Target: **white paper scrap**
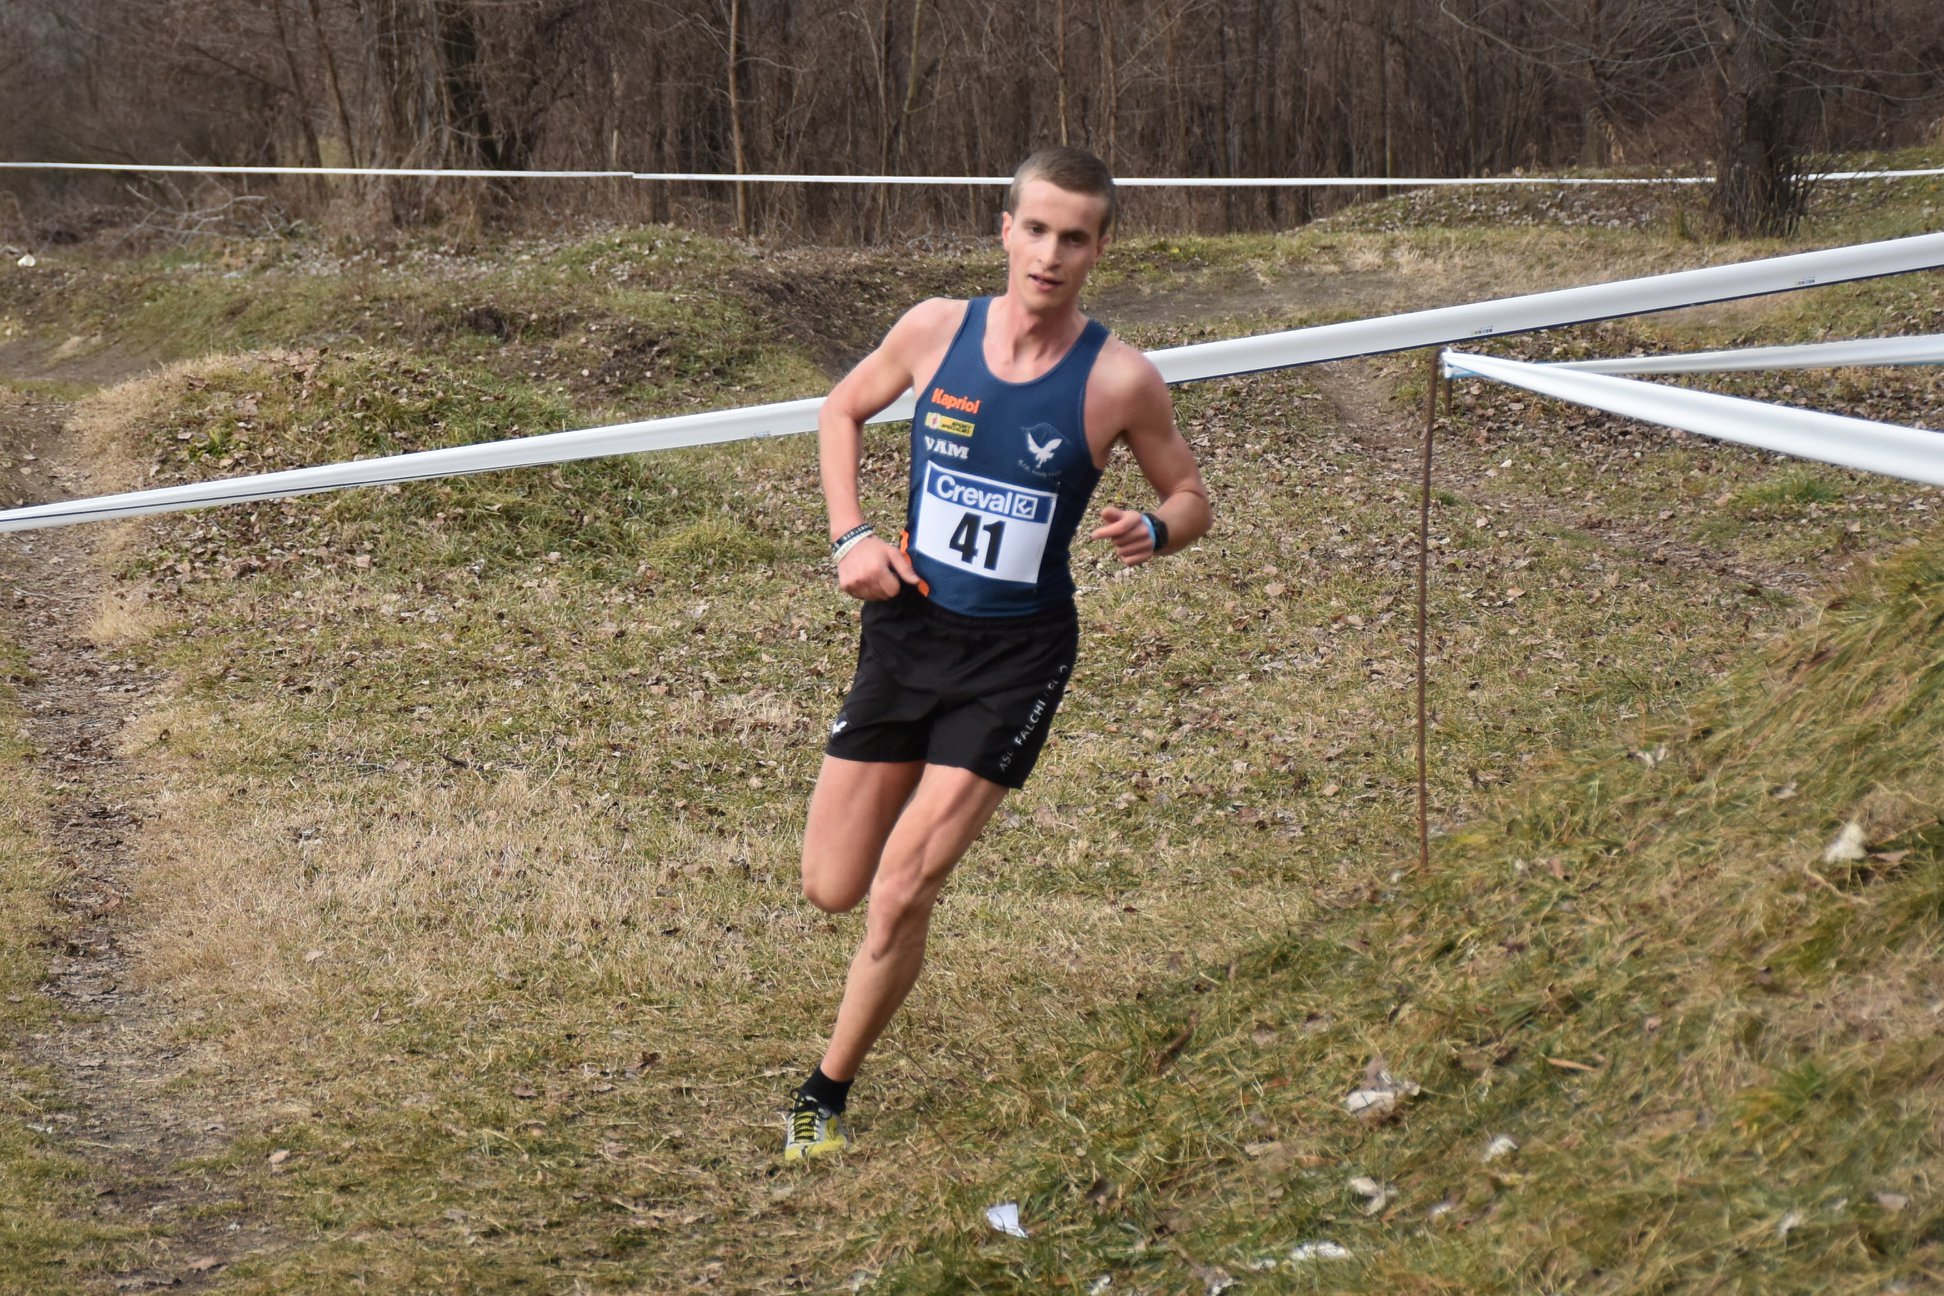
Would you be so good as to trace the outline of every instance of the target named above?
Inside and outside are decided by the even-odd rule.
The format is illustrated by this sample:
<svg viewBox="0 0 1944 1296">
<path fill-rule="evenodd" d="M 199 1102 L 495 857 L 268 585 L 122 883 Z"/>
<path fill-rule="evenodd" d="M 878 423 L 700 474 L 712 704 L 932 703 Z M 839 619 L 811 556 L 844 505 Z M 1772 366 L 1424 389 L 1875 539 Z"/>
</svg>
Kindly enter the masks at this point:
<svg viewBox="0 0 1944 1296">
<path fill-rule="evenodd" d="M 1825 849 L 1821 858 L 1827 864 L 1850 862 L 1862 859 L 1867 855 L 1867 839 L 1863 828 L 1855 820 L 1847 822 Z"/>
<path fill-rule="evenodd" d="M 1500 1134 L 1491 1139 L 1484 1150 L 1481 1160 L 1487 1164 L 1518 1151 L 1519 1144 L 1510 1135 Z"/>
<path fill-rule="evenodd" d="M 1352 1114 L 1368 1119 L 1380 1117 L 1394 1111 L 1397 1105 L 1397 1093 L 1392 1089 L 1357 1089 L 1345 1097 L 1343 1106 Z"/>
<path fill-rule="evenodd" d="M 1013 1201 L 987 1207 L 986 1216 L 989 1224 L 995 1230 L 1013 1237 L 1024 1238 L 1030 1236 L 1021 1225 L 1018 1204 Z"/>
<path fill-rule="evenodd" d="M 1365 1199 L 1364 1208 L 1366 1213 L 1375 1214 L 1381 1211 L 1398 1195 L 1395 1187 L 1366 1176 L 1357 1176 L 1348 1181 L 1347 1186 L 1352 1193 Z"/>
<path fill-rule="evenodd" d="M 1302 1243 L 1291 1251 L 1288 1261 L 1295 1263 L 1329 1259 L 1339 1260 L 1351 1258 L 1351 1252 L 1346 1248 L 1333 1242 L 1325 1241 Z"/>
</svg>

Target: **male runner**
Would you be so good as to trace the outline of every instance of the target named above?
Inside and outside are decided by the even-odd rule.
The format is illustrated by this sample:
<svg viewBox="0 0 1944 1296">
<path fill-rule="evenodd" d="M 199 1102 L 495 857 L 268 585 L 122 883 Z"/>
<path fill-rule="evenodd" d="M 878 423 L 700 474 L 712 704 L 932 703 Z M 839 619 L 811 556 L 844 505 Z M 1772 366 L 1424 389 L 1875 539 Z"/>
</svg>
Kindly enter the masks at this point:
<svg viewBox="0 0 1944 1296">
<path fill-rule="evenodd" d="M 788 1161 L 840 1151 L 851 1139 L 841 1117 L 856 1070 L 919 976 L 931 912 L 949 874 L 1009 790 L 1024 785 L 1075 664 L 1077 624 L 1067 550 L 1114 444 L 1124 440 L 1161 500 L 1150 514 L 1107 506 L 1092 533 L 1130 567 L 1192 544 L 1211 524 L 1207 493 L 1191 451 L 1176 428 L 1169 393 L 1154 365 L 1077 308 L 1084 279 L 1110 241 L 1115 192 L 1107 166 L 1085 151 L 1057 147 L 1034 154 L 1016 172 L 1001 225 L 1008 266 L 1004 296 L 967 302 L 934 298 L 911 309 L 825 400 L 819 422 L 821 473 L 839 585 L 864 603 L 859 663 L 849 696 L 834 722 L 808 815 L 801 870 L 805 897 L 828 913 L 848 912 L 869 892 L 865 939 L 853 959 L 829 1047 L 796 1098 L 783 1153 Z M 858 504 L 861 425 L 908 389 L 920 394 L 912 424 L 910 493 L 904 530 L 895 546 L 873 532 Z"/>
</svg>

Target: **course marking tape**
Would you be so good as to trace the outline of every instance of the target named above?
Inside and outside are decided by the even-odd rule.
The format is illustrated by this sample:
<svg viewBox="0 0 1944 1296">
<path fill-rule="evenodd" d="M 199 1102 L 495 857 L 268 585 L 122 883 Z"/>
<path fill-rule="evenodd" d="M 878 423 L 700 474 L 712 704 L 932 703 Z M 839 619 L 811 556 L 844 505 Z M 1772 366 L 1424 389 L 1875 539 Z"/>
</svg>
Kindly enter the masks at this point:
<svg viewBox="0 0 1944 1296">
<path fill-rule="evenodd" d="M 998 186 L 1011 184 L 1012 176 L 864 175 L 793 173 L 652 172 L 619 170 L 514 170 L 510 169 L 121 163 L 110 162 L 0 161 L 0 169 L 257 176 L 299 176 L 506 179 L 622 179 L 644 182 L 907 186 Z M 1116 177 L 1117 187 L 1224 188 L 1397 188 L 1534 186 L 1607 187 L 1669 185 L 1691 186 L 1715 183 L 1712 176 L 1594 176 L 1514 174 L 1477 177 L 1419 176 L 1376 176 Z M 1834 171 L 1804 175 L 1808 182 L 1847 182 L 1944 176 L 1944 168 Z"/>
<path fill-rule="evenodd" d="M 1459 352 L 1445 352 L 1443 362 L 1446 374 L 1480 377 L 1626 417 L 1796 457 L 1936 485 L 1944 485 L 1944 434 L 1935 432 L 1602 374 Z"/>
<path fill-rule="evenodd" d="M 1551 367 L 1606 374 L 1670 374 L 1838 367 L 1923 365 L 1944 363 L 1944 334 L 1852 340 L 1802 345 L 1730 349 L 1675 355 L 1602 359 L 1554 363 Z"/>
<path fill-rule="evenodd" d="M 1164 349 L 1148 353 L 1166 381 L 1173 384 L 1417 348 L 1944 266 L 1944 233 L 1906 238 L 1243 338 Z M 285 497 L 348 487 L 399 483 L 437 477 L 814 431 L 821 399 L 807 399 L 651 420 L 24 507 L 0 512 L 0 532 Z M 909 393 L 870 421 L 878 423 L 909 419 L 915 405 Z"/>
</svg>

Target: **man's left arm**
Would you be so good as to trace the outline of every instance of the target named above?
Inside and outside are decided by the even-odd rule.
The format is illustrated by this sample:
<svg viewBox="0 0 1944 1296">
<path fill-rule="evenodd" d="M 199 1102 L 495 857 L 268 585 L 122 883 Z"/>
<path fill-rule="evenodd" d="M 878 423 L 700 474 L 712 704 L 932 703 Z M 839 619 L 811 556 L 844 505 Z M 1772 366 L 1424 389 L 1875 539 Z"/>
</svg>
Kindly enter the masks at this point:
<svg viewBox="0 0 1944 1296">
<path fill-rule="evenodd" d="M 1123 421 L 1123 437 L 1160 501 L 1150 512 L 1165 531 L 1165 542 L 1157 548 L 1143 512 L 1110 506 L 1101 510 L 1101 525 L 1092 532 L 1093 539 L 1110 541 L 1124 565 L 1135 566 L 1155 556 L 1179 552 L 1206 534 L 1213 519 L 1208 493 L 1191 449 L 1177 428 L 1169 390 L 1151 361 L 1129 347 L 1117 359 L 1113 410 Z"/>
</svg>

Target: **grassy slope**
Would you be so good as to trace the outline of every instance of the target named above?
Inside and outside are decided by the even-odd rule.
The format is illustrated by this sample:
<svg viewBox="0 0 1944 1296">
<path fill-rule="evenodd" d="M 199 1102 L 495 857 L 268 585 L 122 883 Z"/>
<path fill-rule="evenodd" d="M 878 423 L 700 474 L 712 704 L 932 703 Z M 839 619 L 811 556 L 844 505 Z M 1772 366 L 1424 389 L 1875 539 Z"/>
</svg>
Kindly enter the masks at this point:
<svg viewBox="0 0 1944 1296">
<path fill-rule="evenodd" d="M 1311 1236 L 1336 1237 L 1366 1257 L 1325 1284 L 1639 1287 L 1792 1285 L 1921 1265 L 1934 1210 L 1916 1188 L 1936 1150 L 1882 1114 L 1881 1078 L 1927 1104 L 1921 1048 L 1861 1071 L 1809 1007 L 1828 976 L 1773 952 L 1789 921 L 1845 916 L 1831 951 L 1897 940 L 1909 966 L 1869 964 L 1870 985 L 1927 976 L 1921 922 L 1871 926 L 1888 886 L 1851 905 L 1812 882 L 1751 886 L 1850 811 L 1855 790 L 1783 764 L 1793 854 L 1683 780 L 1712 751 L 1681 718 L 1706 679 L 1797 613 L 1784 598 L 1541 506 L 1560 498 L 1676 533 L 1728 567 L 1839 566 L 1921 531 L 1920 492 L 1689 445 L 1592 422 L 1562 446 L 1555 419 L 1481 392 L 1444 460 L 1436 806 L 1454 824 L 1431 883 L 1390 878 L 1408 843 L 1408 479 L 1348 439 L 1309 380 L 1290 375 L 1186 390 L 1179 405 L 1225 508 L 1225 531 L 1185 562 L 1125 577 L 1083 562 L 1090 654 L 1044 772 L 965 867 L 938 921 L 938 957 L 870 1076 L 866 1150 L 836 1175 L 776 1176 L 768 1111 L 813 1050 L 856 931 L 795 899 L 792 850 L 819 729 L 849 670 L 850 616 L 823 574 L 810 445 L 788 443 L 439 483 L 128 527 L 125 547 L 168 622 L 129 651 L 173 666 L 182 688 L 130 741 L 179 788 L 149 837 L 143 970 L 182 1007 L 172 1025 L 251 1114 L 216 1173 L 251 1181 L 286 1215 L 296 1246 L 223 1275 L 232 1290 L 626 1286 L 822 1287 L 859 1268 L 888 1289 L 1054 1290 L 1116 1272 L 1119 1287 L 1175 1291 Z M 81 299 L 155 293 L 147 310 L 213 321 L 192 350 L 340 333 L 332 351 L 210 361 L 95 403 L 94 418 L 170 479 L 561 426 L 616 410 L 802 393 L 815 385 L 802 360 L 770 365 L 721 303 L 667 317 L 653 385 L 624 346 L 585 343 L 588 320 L 624 334 L 639 300 L 619 297 L 737 262 L 728 249 L 640 249 L 623 263 L 604 239 L 472 269 L 350 276 L 286 319 L 288 265 L 196 275 L 185 300 L 154 270 L 91 272 Z M 1319 229 L 1229 245 L 1130 240 L 1132 264 L 1270 281 L 1329 262 L 1517 283 L 1540 255 L 1611 266 L 1691 264 L 1698 252 L 1649 233 Z M 1365 1133 L 1335 1105 L 1375 1050 L 1428 1087 L 1402 1123 Z M 1614 330 L 1600 346 L 1807 328 L 1768 311 Z M 1342 1181 L 1361 1170 L 1405 1190 L 1388 1217 L 1363 1219 Z M 1900 282 L 1825 293 L 1861 320 L 1925 289 Z M 1018 1245 L 985 1234 L 981 1207 L 1020 1197 L 1038 1237 Z M 1786 1133 L 1808 1096 L 1830 1094 L 1872 1119 Z M 1609 757 L 1640 724 L 1665 726 L 1672 756 L 1654 767 Z M 887 297 L 977 274 L 978 260 L 902 268 Z M 901 480 L 893 438 L 874 441 L 867 485 L 884 512 Z M 413 344 L 355 346 L 341 331 L 369 309 Z M 1348 310 L 1321 302 L 1210 323 L 1220 332 Z M 1502 1129 L 1526 1143 L 1510 1169 L 1476 1167 L 1477 1146 Z M 1754 675 L 1705 702 L 1717 734 L 1733 728 Z M 1493 795 L 1556 749 L 1575 750 L 1506 806 Z M 1665 918 L 1734 906 L 1751 921 L 1706 932 Z M 1679 835 L 1652 830 L 1690 804 L 1724 820 Z M 497 332 L 541 304 L 581 326 Z M 1264 1271 L 1251 1286 L 1304 1286 L 1312 1274 Z M 1914 1198 L 1900 1214 L 1872 1206 L 1877 1187 Z M 1884 881 L 1925 877 L 1916 846 Z M 1895 409 L 1918 408 L 1927 389 L 1892 386 Z M 52 328 L 46 299 L 8 308 Z M 1135 327 L 1149 344 L 1197 334 Z"/>
<path fill-rule="evenodd" d="M 1495 816 L 1442 842 L 1432 872 L 1336 910 L 1140 1007 L 1107 1007 L 1076 1040 L 1069 1071 L 1025 1097 L 1019 1135 L 1002 1141 L 960 1206 L 1000 1191 L 1025 1197 L 1042 1238 L 1004 1254 L 946 1233 L 893 1286 L 939 1291 L 1077 1286 L 1097 1270 L 1176 1287 L 1184 1259 L 1216 1264 L 1286 1256 L 1294 1242 L 1325 1237 L 1350 1248 L 1355 1261 L 1322 1263 L 1328 1290 L 1879 1291 L 1935 1279 L 1944 1260 L 1944 1214 L 1931 1189 L 1939 1164 L 1944 847 L 1935 812 L 1944 792 L 1934 752 L 1944 733 L 1944 570 L 1929 544 L 1860 579 L 1830 609 L 1735 672 L 1657 737 L 1655 763 L 1616 753 L 1560 757 Z M 1338 1107 L 1374 1052 L 1426 1088 L 1395 1124 L 1367 1131 Z M 1836 826 L 1854 817 L 1864 827 L 1871 853 L 1850 864 L 1818 862 Z M 1363 1215 L 1346 1181 L 1361 1173 L 1400 1190 L 1377 1218 Z M 1522 1144 L 1516 1155 L 1485 1165 L 1481 1152 L 1501 1132 Z M 1156 1062 L 1184 1022 L 1195 1033 L 1158 1077 Z M 1302 1267 L 1283 1264 L 1269 1286 L 1307 1289 Z"/>
</svg>

